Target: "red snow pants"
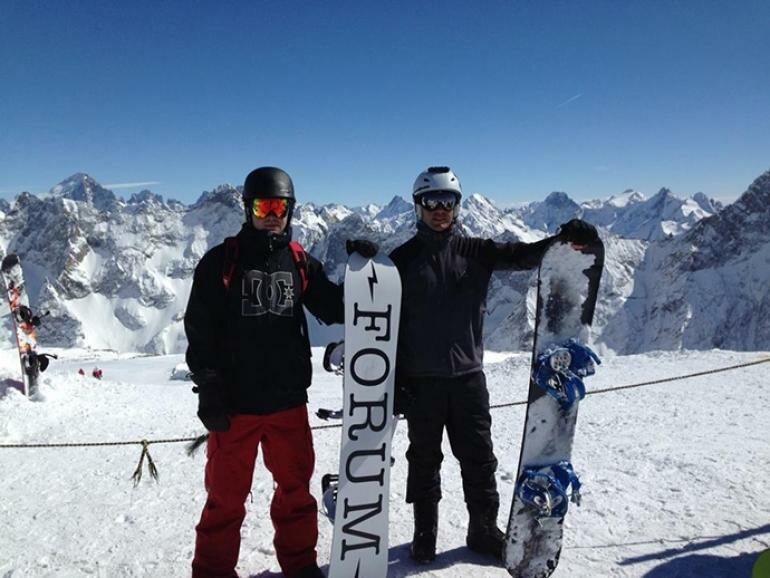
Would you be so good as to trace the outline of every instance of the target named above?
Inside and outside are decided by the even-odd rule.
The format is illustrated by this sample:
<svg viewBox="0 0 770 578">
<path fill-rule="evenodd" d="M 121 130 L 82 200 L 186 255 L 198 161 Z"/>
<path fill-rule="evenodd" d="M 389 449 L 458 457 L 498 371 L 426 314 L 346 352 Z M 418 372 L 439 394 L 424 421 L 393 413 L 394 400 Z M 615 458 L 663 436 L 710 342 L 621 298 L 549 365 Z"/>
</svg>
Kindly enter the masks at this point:
<svg viewBox="0 0 770 578">
<path fill-rule="evenodd" d="M 290 578 L 300 569 L 316 562 L 317 524 L 317 504 L 309 489 L 315 459 L 306 405 L 266 415 L 232 415 L 229 431 L 210 434 L 207 447 L 208 459 L 205 470 L 205 482 L 208 496 L 198 525 L 192 571 L 193 578 L 237 578 L 236 568 L 240 546 L 240 529 L 245 516 L 245 502 L 250 492 L 258 447 L 262 446 L 265 465 L 273 476 L 275 487 L 270 512 L 274 528 L 274 545 L 278 561 L 285 577 Z"/>
</svg>

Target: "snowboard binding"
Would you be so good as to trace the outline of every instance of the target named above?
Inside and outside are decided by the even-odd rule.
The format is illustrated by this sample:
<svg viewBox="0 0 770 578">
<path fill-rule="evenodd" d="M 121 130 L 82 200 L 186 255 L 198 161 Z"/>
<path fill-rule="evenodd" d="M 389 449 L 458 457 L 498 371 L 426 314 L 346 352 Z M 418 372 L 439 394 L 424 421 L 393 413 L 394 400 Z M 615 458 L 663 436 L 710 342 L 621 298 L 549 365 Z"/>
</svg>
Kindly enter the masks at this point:
<svg viewBox="0 0 770 578">
<path fill-rule="evenodd" d="M 581 400 L 585 397 L 586 391 L 582 378 L 594 374 L 596 370 L 595 364 L 601 364 L 599 357 L 588 347 L 579 343 L 573 339 L 569 339 L 566 343 L 550 347 L 538 356 L 533 373 L 533 380 L 541 389 L 559 402 L 562 409 L 567 410 L 577 401 Z"/>
<path fill-rule="evenodd" d="M 538 521 L 544 518 L 564 518 L 570 501 L 579 506 L 581 497 L 580 492 L 581 483 L 570 462 L 562 461 L 548 466 L 524 468 L 514 491 L 524 505 L 533 508 L 537 511 L 536 517 Z M 567 492 L 571 488 L 572 492 L 569 496 Z"/>
<path fill-rule="evenodd" d="M 21 305 L 16 309 L 17 321 L 20 323 L 25 323 L 32 327 L 38 327 L 42 324 L 42 319 L 51 313 L 47 311 L 41 315 L 37 315 L 27 306 Z"/>
<path fill-rule="evenodd" d="M 58 356 L 54 354 L 42 353 L 38 353 L 34 351 L 31 351 L 27 354 L 25 366 L 24 368 L 28 375 L 37 375 L 37 374 L 45 371 L 48 367 L 50 363 L 50 359 L 58 359 Z"/>
<path fill-rule="evenodd" d="M 323 360 L 323 366 L 326 371 L 338 375 L 344 375 L 344 340 L 336 342 L 332 342 L 328 344 L 325 350 Z"/>
<path fill-rule="evenodd" d="M 330 474 L 328 473 L 323 475 L 321 485 L 322 483 L 322 512 L 331 521 L 332 525 L 335 521 L 336 505 L 338 490 L 339 476 L 335 474 Z"/>
<path fill-rule="evenodd" d="M 344 340 L 336 342 L 330 342 L 326 347 L 323 358 L 323 367 L 325 371 L 339 375 L 344 375 Z M 316 412 L 316 416 L 324 421 L 335 420 L 341 420 L 343 416 L 343 409 L 335 410 L 324 408 L 319 408 Z"/>
<path fill-rule="evenodd" d="M 316 412 L 316 416 L 320 419 L 325 421 L 334 420 L 338 420 L 342 419 L 343 415 L 343 410 L 334 410 L 326 408 L 319 408 Z"/>
</svg>

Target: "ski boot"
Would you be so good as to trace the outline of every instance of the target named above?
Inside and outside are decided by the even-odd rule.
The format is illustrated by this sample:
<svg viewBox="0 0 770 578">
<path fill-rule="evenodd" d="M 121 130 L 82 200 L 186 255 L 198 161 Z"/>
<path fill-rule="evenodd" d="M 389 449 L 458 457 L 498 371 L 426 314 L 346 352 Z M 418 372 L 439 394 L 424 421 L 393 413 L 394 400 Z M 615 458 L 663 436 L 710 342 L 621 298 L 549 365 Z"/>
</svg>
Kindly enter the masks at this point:
<svg viewBox="0 0 770 578">
<path fill-rule="evenodd" d="M 466 544 L 469 549 L 477 553 L 491 556 L 498 560 L 502 560 L 505 535 L 497 526 L 497 506 L 490 506 L 484 509 L 469 508 L 469 525 L 466 540 Z"/>
<path fill-rule="evenodd" d="M 423 564 L 429 563 L 435 560 L 438 518 L 438 501 L 420 501 L 413 503 L 415 527 L 413 539 L 410 549 L 411 558 L 416 562 Z"/>
</svg>

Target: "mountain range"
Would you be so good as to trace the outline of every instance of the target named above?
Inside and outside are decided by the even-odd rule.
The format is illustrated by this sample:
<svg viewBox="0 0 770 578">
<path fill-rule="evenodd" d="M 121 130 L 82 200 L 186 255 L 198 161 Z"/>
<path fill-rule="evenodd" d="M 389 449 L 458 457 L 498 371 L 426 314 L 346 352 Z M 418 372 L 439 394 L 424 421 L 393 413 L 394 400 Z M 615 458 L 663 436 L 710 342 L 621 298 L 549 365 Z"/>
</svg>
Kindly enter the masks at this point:
<svg viewBox="0 0 770 578">
<path fill-rule="evenodd" d="M 700 193 L 681 199 L 665 187 L 650 197 L 631 189 L 609 198 L 578 202 L 563 192 L 553 192 L 543 200 L 506 208 L 477 193 L 464 198 L 458 222 L 463 234 L 505 241 L 535 241 L 555 232 L 560 224 L 577 216 L 598 226 L 607 252 L 593 337 L 598 347 L 625 354 L 660 349 L 770 349 L 770 192 L 770 170 L 758 177 L 738 200 L 726 207 Z M 202 193 L 195 203 L 187 205 L 145 190 L 126 200 L 81 172 L 57 184 L 46 195 L 20 194 L 11 202 L 0 200 L 0 251 L 20 255 L 33 309 L 50 312 L 39 332 L 41 346 L 80 347 L 161 354 L 184 351 L 186 344 L 182 321 L 195 265 L 207 250 L 238 231 L 244 219 L 239 187 L 224 185 Z M 339 281 L 346 261 L 345 239 L 370 238 L 388 252 L 414 234 L 415 218 L 412 203 L 396 195 L 388 203 L 351 207 L 340 204 L 297 204 L 292 222 L 294 238 L 323 263 L 329 276 Z M 535 282 L 533 272 L 502 272 L 494 274 L 489 293 L 485 326 L 487 348 L 503 350 L 528 349 L 531 340 Z M 318 345 L 341 335 L 341 328 L 311 323 L 311 340 Z M 12 347 L 12 333 L 7 331 L 0 342 Z"/>
</svg>

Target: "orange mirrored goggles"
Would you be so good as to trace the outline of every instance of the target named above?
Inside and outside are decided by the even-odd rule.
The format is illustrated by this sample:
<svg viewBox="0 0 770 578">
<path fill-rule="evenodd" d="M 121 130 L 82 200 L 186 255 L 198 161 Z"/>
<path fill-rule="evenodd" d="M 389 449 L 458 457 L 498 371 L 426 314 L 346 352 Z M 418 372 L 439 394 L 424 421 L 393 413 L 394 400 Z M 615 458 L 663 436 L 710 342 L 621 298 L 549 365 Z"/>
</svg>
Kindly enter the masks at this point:
<svg viewBox="0 0 770 578">
<path fill-rule="evenodd" d="M 260 218 L 266 218 L 271 212 L 279 219 L 284 217 L 288 212 L 291 200 L 283 198 L 254 198 L 252 201 L 252 212 L 255 217 Z"/>
</svg>

